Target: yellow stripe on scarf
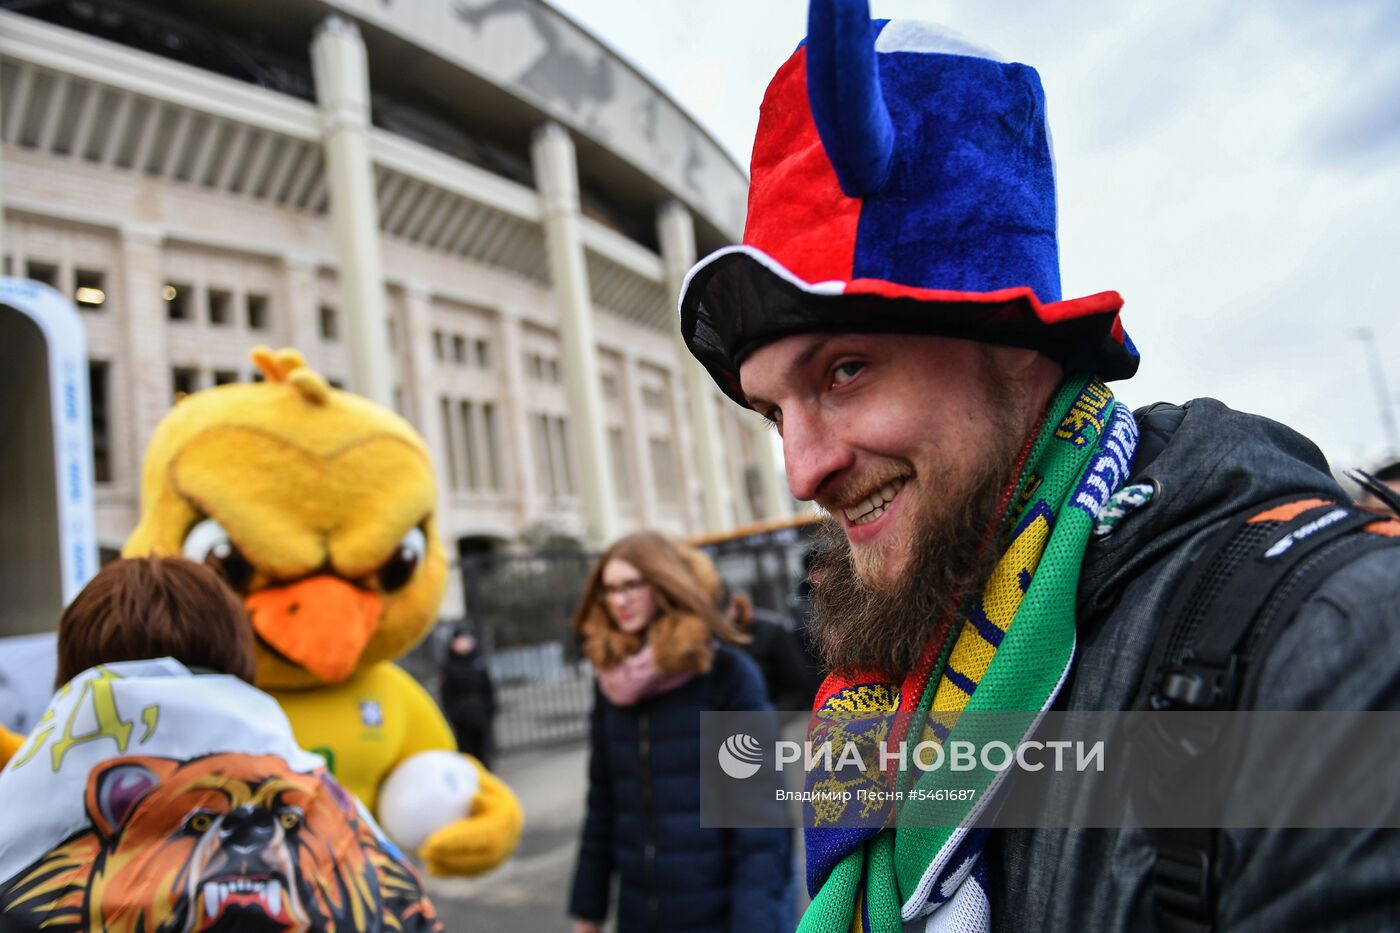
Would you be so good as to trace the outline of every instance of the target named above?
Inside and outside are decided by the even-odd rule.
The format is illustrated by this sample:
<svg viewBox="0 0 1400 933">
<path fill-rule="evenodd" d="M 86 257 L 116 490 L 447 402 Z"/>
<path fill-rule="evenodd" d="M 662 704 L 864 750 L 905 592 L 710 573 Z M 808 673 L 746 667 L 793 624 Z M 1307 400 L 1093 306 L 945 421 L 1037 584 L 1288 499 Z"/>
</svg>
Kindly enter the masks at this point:
<svg viewBox="0 0 1400 933">
<path fill-rule="evenodd" d="M 1027 582 L 1036 571 L 1050 533 L 1050 524 L 1046 514 L 1036 516 L 1021 530 L 997 564 L 975 611 L 981 612 L 984 618 L 1004 634 L 1009 628 L 1024 598 L 1023 577 Z M 985 674 L 996 652 L 996 646 L 984 636 L 977 625 L 968 620 L 961 629 L 937 688 L 932 707 L 934 713 L 959 713 L 967 706 L 972 690 Z M 952 724 L 949 717 L 938 717 L 939 721 L 948 726 Z"/>
</svg>

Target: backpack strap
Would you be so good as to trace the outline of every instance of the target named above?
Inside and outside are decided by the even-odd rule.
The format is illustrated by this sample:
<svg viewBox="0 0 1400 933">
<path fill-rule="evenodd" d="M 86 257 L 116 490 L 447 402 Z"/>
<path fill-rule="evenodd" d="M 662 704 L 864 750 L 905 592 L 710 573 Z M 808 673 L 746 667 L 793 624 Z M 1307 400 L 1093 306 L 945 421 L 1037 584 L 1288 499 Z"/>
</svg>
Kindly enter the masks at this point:
<svg viewBox="0 0 1400 933">
<path fill-rule="evenodd" d="M 1275 500 L 1231 518 L 1204 546 L 1170 603 L 1164 623 L 1159 628 L 1134 709 L 1196 711 L 1236 709 L 1251 693 L 1246 680 L 1276 623 L 1286 623 L 1331 573 L 1370 550 L 1400 544 L 1400 522 L 1327 499 L 1295 496 Z M 1215 892 L 1212 888 L 1212 862 L 1215 856 L 1217 831 L 1210 828 L 1152 830 L 1156 857 L 1150 878 L 1158 929 L 1172 933 L 1209 933 L 1213 928 Z M 1192 756 L 1192 742 L 1167 739 L 1174 755 Z"/>
</svg>

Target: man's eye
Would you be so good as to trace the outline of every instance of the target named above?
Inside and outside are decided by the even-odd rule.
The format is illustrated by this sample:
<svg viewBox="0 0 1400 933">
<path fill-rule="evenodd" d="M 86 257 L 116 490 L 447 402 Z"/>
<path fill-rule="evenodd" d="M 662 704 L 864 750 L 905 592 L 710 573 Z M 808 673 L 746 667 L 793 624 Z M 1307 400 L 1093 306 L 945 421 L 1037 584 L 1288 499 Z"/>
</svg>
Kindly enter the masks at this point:
<svg viewBox="0 0 1400 933">
<path fill-rule="evenodd" d="M 865 364 L 861 362 L 852 361 L 839 365 L 833 370 L 832 381 L 833 385 L 841 385 L 853 378 L 863 368 Z"/>
<path fill-rule="evenodd" d="M 764 416 L 774 428 L 781 429 L 782 423 L 782 413 L 780 408 L 774 407 L 764 413 Z"/>
</svg>

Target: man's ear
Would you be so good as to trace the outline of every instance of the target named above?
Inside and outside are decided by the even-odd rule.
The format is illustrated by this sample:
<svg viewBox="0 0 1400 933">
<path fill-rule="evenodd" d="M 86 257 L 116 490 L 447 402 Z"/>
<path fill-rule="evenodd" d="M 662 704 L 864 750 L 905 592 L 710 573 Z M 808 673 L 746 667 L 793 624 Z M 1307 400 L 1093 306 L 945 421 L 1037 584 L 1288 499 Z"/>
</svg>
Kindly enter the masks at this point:
<svg viewBox="0 0 1400 933">
<path fill-rule="evenodd" d="M 995 345 L 985 345 L 989 361 L 1004 382 L 1024 384 L 1035 396 L 1045 395 L 1046 401 L 1064 379 L 1063 367 L 1057 362 L 1035 349 Z"/>
<path fill-rule="evenodd" d="M 1009 380 L 1016 381 L 1022 380 L 1037 365 L 1038 359 L 1059 367 L 1055 364 L 1037 350 L 1025 348 L 988 344 L 987 353 L 997 372 L 1004 374 Z"/>
</svg>

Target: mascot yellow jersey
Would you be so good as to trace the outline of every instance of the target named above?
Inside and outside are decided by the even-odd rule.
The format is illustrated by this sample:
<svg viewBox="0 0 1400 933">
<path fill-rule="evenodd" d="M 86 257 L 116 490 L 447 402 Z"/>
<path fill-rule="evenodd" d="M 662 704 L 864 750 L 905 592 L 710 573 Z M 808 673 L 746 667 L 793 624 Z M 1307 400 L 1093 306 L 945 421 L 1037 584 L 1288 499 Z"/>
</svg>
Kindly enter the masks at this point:
<svg viewBox="0 0 1400 933">
<path fill-rule="evenodd" d="M 323 754 L 337 778 L 374 810 L 380 784 L 396 766 L 420 751 L 456 748 L 451 731 L 426 691 L 392 662 L 416 645 L 435 624 L 446 580 L 446 562 L 436 529 L 434 476 L 426 446 L 408 422 L 366 399 L 331 388 L 295 351 L 256 349 L 253 356 L 266 381 L 217 387 L 183 397 L 159 424 L 146 451 L 141 484 L 141 521 L 123 548 L 124 555 L 179 554 L 217 568 L 245 601 L 256 637 L 257 683 L 284 707 L 300 745 Z M 469 874 L 489 869 L 507 857 L 518 842 L 522 819 L 518 802 L 504 785 L 474 762 L 481 778 L 469 815 L 430 834 L 419 853 L 434 874 Z"/>
</svg>

